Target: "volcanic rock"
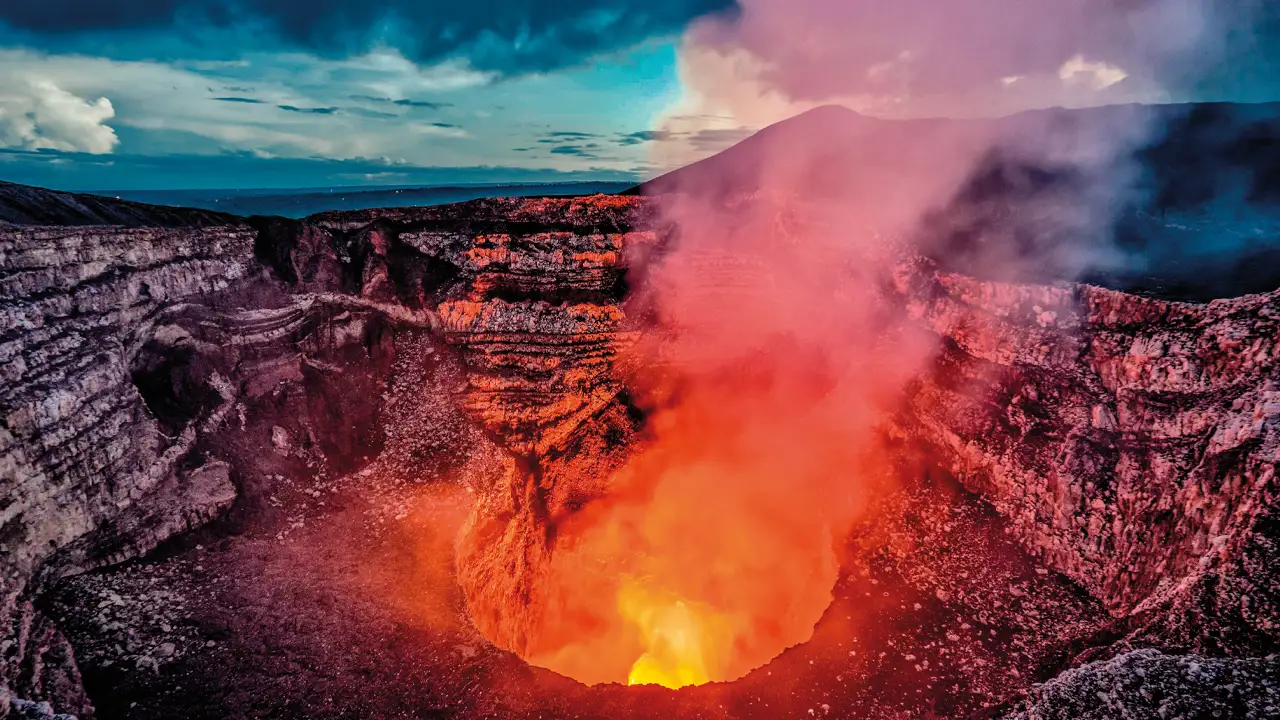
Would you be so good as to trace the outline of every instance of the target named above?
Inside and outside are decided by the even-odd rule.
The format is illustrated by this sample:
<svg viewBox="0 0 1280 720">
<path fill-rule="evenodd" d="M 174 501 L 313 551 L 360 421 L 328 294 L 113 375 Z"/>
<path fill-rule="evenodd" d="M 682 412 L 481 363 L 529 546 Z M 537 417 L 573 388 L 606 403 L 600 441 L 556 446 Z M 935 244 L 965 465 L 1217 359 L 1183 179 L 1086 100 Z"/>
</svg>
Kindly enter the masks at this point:
<svg viewBox="0 0 1280 720">
<path fill-rule="evenodd" d="M 1152 622 L 1160 613 L 1179 628 L 1164 627 L 1158 635 L 1174 647 L 1213 650 L 1265 647 L 1280 626 L 1280 576 L 1250 560 L 1276 543 L 1274 513 L 1277 495 L 1276 466 L 1280 458 L 1280 372 L 1276 363 L 1280 294 L 1271 293 L 1195 305 L 1138 297 L 1090 286 L 1037 287 L 983 283 L 945 273 L 906 283 L 912 314 L 948 341 L 932 376 L 923 379 L 912 396 L 903 428 L 929 445 L 931 454 L 1010 518 L 1026 546 L 1081 584 L 1119 615 Z M 1206 606 L 1214 621 L 1186 615 Z"/>
<path fill-rule="evenodd" d="M 1070 670 L 1032 690 L 1024 709 L 1006 716 L 1008 720 L 1100 720 L 1117 717 L 1152 718 L 1232 717 L 1249 718 L 1273 717 L 1280 713 L 1280 659 L 1274 657 L 1247 659 L 1213 659 L 1196 656 L 1170 656 L 1148 649 L 1127 653 L 1108 661 L 1094 663 Z"/>
</svg>

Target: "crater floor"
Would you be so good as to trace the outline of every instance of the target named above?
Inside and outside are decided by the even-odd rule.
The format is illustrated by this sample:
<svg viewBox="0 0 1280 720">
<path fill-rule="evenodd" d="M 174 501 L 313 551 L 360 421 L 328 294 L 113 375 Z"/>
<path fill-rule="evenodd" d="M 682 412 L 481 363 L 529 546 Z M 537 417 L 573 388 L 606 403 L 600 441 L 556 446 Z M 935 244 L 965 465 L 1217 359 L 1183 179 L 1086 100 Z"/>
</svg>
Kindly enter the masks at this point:
<svg viewBox="0 0 1280 720">
<path fill-rule="evenodd" d="M 811 639 L 737 682 L 671 691 L 656 687 L 586 686 L 533 666 L 485 642 L 471 625 L 453 575 L 453 539 L 473 499 L 466 490 L 445 481 L 420 484 L 398 482 L 377 466 L 333 481 L 305 474 L 270 474 L 235 526 L 212 527 L 146 560 L 63 580 L 48 596 L 46 610 L 59 621 L 73 643 L 98 718 L 422 718 L 909 717 L 999 715 L 1020 689 L 1055 675 L 1086 646 L 1106 638 L 1107 614 L 1068 580 L 1037 565 L 1016 546 L 993 510 L 937 473 L 926 473 L 888 502 L 895 507 L 855 530 L 848 542 L 835 599 Z"/>
</svg>

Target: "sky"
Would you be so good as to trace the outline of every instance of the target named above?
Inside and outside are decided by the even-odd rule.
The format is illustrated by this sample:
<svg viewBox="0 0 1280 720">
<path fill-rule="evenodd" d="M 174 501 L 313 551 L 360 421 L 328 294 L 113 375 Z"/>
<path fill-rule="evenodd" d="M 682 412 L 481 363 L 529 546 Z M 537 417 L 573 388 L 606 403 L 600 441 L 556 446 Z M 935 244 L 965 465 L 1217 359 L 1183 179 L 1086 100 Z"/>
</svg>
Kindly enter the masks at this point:
<svg viewBox="0 0 1280 720">
<path fill-rule="evenodd" d="M 905 0 L 890 4 L 859 0 L 116 0 L 8 0 L 0 4 L 0 179 L 67 189 L 275 188 L 640 179 L 727 147 L 760 127 L 816 105 L 837 101 L 865 113 L 890 117 L 1000 114 L 1044 106 L 1215 99 L 1253 101 L 1278 99 L 1274 10 L 1261 0 L 947 0 Z M 955 61 L 993 45 L 982 33 L 1026 34 L 1025 48 L 981 63 Z M 965 22 L 977 9 L 986 14 L 981 25 Z M 811 72 L 816 63 L 848 72 Z M 806 81 L 836 76 L 837 85 Z M 986 28 L 958 34 L 956 27 Z"/>
</svg>

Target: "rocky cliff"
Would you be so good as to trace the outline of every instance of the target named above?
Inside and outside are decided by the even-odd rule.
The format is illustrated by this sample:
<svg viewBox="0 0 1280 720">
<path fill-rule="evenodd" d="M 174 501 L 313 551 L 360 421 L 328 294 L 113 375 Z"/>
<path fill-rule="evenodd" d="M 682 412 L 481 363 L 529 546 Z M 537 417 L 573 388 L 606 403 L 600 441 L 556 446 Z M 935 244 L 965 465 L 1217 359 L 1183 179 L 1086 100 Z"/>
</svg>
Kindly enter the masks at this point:
<svg viewBox="0 0 1280 720">
<path fill-rule="evenodd" d="M 183 214 L 167 210 L 158 216 L 104 202 L 104 216 L 125 225 L 25 226 L 0 229 L 0 489 L 0 626 L 4 627 L 0 680 L 21 697 L 53 701 L 58 707 L 81 713 L 87 710 L 71 653 L 58 631 L 31 603 L 44 585 L 60 576 L 139 556 L 178 533 L 200 526 L 228 510 L 245 484 L 255 482 L 253 450 L 224 447 L 229 428 L 262 427 L 288 452 L 347 467 L 376 450 L 382 433 L 374 425 L 376 390 L 391 360 L 386 334 L 393 328 L 431 327 L 430 314 L 338 293 L 309 292 L 319 285 L 281 278 L 254 256 L 263 234 L 243 223 L 179 228 L 160 227 Z M 297 261 L 312 266 L 339 265 L 334 246 L 326 246 Z M 361 373 L 348 374 L 343 365 L 360 366 Z M 217 216 L 197 213 L 200 222 Z"/>
<path fill-rule="evenodd" d="M 44 651 L 31 641 L 32 612 L 23 597 L 30 580 L 45 571 L 54 552 L 76 545 L 100 544 L 99 563 L 148 550 L 169 533 L 206 520 L 235 497 L 225 464 L 199 462 L 191 457 L 202 426 L 222 422 L 235 396 L 229 380 L 211 369 L 201 373 L 191 366 L 196 340 L 176 319 L 191 299 L 208 302 L 251 274 L 252 233 L 245 227 L 180 230 L 43 227 L 0 232 L 0 257 L 4 258 L 0 305 L 3 369 L 3 430 L 0 434 L 0 487 L 3 495 L 0 615 L 13 630 L 6 633 L 6 670 L 10 670 Z M 162 496 L 169 502 L 149 503 L 143 498 Z"/>
<path fill-rule="evenodd" d="M 1090 286 L 1039 287 L 987 283 L 926 270 L 903 282 L 912 314 L 947 341 L 933 374 L 919 382 L 903 420 L 907 432 L 927 443 L 930 454 L 1010 518 L 1025 545 L 1101 599 L 1117 615 L 1178 624 L 1154 632 L 1173 647 L 1215 651 L 1273 646 L 1280 623 L 1280 575 L 1257 560 L 1276 548 L 1276 469 L 1280 454 L 1280 371 L 1276 366 L 1280 292 L 1194 305 L 1139 297 Z"/>
</svg>

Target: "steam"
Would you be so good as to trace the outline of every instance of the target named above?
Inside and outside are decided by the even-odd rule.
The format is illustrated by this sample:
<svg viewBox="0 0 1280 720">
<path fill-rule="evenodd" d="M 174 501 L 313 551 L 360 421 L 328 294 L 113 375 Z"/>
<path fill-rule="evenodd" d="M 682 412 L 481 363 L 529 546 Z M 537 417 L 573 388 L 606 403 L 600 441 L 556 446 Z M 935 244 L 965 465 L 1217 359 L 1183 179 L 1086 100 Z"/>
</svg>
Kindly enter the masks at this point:
<svg viewBox="0 0 1280 720">
<path fill-rule="evenodd" d="M 937 352 L 936 339 L 912 329 L 891 289 L 896 268 L 922 251 L 941 263 L 996 277 L 1024 277 L 1048 264 L 1060 280 L 1123 262 L 1123 250 L 1108 238 L 1115 215 L 1139 189 L 1143 169 L 1131 158 L 1158 130 L 1161 114 L 1138 107 L 1097 110 L 1068 119 L 1055 112 L 1029 113 L 998 121 L 918 121 L 889 123 L 825 104 L 901 116 L 976 116 L 982 111 L 1172 98 L 1180 68 L 1214 44 L 1207 3 L 1191 0 L 1141 2 L 977 0 L 879 2 L 871 0 L 744 0 L 740 14 L 699 23 L 686 36 L 682 52 L 687 97 L 660 120 L 659 131 L 686 138 L 708 130 L 765 124 L 807 110 L 802 116 L 659 184 L 663 219 L 674 232 L 634 281 L 627 314 L 644 320 L 650 340 L 636 349 L 638 371 L 627 382 L 648 414 L 647 437 L 632 462 L 611 482 L 612 496 L 590 504 L 558 530 L 549 618 L 533 650 L 534 661 L 589 682 L 629 679 L 673 685 L 739 677 L 809 635 L 829 602 L 837 571 L 836 544 L 894 476 L 883 428 L 912 379 L 929 370 Z M 664 617 L 676 628 L 654 627 Z"/>
<path fill-rule="evenodd" d="M 1119 214 L 1149 205 L 1152 179 L 1141 153 L 1162 140 L 1180 113 L 1133 106 L 1199 100 L 1197 85 L 1228 56 L 1227 34 L 1244 32 L 1263 7 L 1258 2 L 1224 3 L 1217 0 L 1054 0 L 1029 4 L 1012 0 L 906 0 L 889 4 L 863 0 L 744 0 L 738 15 L 706 18 L 687 33 L 680 52 L 684 98 L 656 121 L 667 135 L 695 137 L 726 127 L 764 127 L 822 105 L 838 104 L 874 119 L 952 118 L 948 126 L 869 129 L 852 137 L 837 130 L 811 142 L 795 139 L 775 144 L 763 166 L 794 165 L 857 148 L 848 158 L 858 164 L 815 185 L 790 185 L 796 192 L 810 196 L 839 184 L 840 202 L 862 204 L 882 232 L 913 235 L 913 243 L 948 269 L 1004 280 L 1051 281 L 1131 275 L 1149 270 L 1146 248 L 1127 247 L 1114 231 Z M 691 145 L 668 144 L 656 159 L 659 166 L 683 166 L 698 155 Z M 1074 116 L 1046 108 L 1098 108 Z M 886 202 L 900 212 L 894 217 L 882 216 Z M 973 127 L 963 128 L 956 118 L 974 118 Z"/>
</svg>

